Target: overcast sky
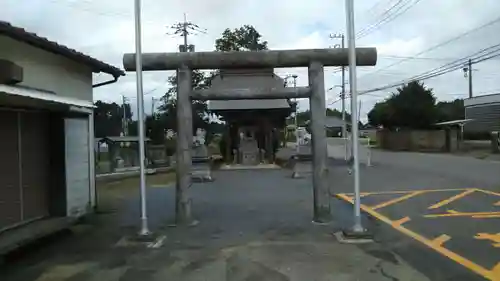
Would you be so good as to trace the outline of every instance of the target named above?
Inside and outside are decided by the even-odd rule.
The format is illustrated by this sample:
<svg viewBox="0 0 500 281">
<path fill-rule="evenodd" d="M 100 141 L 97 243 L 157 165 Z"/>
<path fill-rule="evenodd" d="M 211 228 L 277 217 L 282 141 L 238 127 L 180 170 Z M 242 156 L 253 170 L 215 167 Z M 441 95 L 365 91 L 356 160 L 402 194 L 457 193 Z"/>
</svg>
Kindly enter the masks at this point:
<svg viewBox="0 0 500 281">
<path fill-rule="evenodd" d="M 499 16 L 500 0 L 355 0 L 356 31 L 369 29 L 367 35 L 357 40 L 357 46 L 377 47 L 379 56 L 377 67 L 358 67 L 358 90 L 363 90 L 398 82 L 466 56 L 495 44 L 500 44 L 500 22 L 481 29 L 443 46 L 424 53 L 417 58 L 406 59 L 469 30 L 493 20 Z M 197 52 L 213 50 L 214 42 L 225 28 L 236 28 L 246 24 L 253 25 L 269 43 L 271 49 L 327 48 L 339 43 L 339 40 L 329 38 L 329 33 L 345 33 L 345 13 L 344 0 L 311 0 L 307 1 L 291 0 L 286 1 L 272 0 L 143 0 L 143 52 L 175 52 L 182 38 L 166 34 L 171 31 L 167 27 L 182 20 L 185 12 L 189 20 L 207 30 L 206 34 L 201 33 L 189 37 L 189 42 L 196 45 Z M 123 53 L 134 52 L 134 31 L 133 0 L 0 0 L 0 20 L 5 20 L 121 68 Z M 468 97 L 468 85 L 461 69 L 424 82 L 433 90 L 439 100 L 448 100 Z M 500 59 L 496 58 L 474 65 L 474 94 L 481 95 L 500 92 Z M 129 73 L 117 83 L 96 89 L 94 93 L 94 99 L 120 102 L 122 95 L 126 95 L 135 108 L 135 73 Z M 169 86 L 166 81 L 171 72 L 144 73 L 144 84 L 146 113 L 151 113 L 151 97 L 161 97 Z M 361 96 L 361 118 L 365 121 L 367 113 L 376 102 L 389 95 L 391 89 Z M 307 85 L 307 69 L 275 69 L 279 75 L 298 74 L 298 85 Z M 340 75 L 333 67 L 325 70 L 326 89 L 341 83 Z M 336 102 L 340 90 L 336 88 L 328 93 L 329 107 L 340 108 L 341 102 Z M 95 82 L 103 81 L 110 78 L 103 74 L 95 76 Z M 390 20 L 384 24 L 375 24 L 388 15 Z M 300 104 L 301 109 L 309 108 L 305 99 Z M 400 6 L 390 7 L 399 2 Z"/>
</svg>

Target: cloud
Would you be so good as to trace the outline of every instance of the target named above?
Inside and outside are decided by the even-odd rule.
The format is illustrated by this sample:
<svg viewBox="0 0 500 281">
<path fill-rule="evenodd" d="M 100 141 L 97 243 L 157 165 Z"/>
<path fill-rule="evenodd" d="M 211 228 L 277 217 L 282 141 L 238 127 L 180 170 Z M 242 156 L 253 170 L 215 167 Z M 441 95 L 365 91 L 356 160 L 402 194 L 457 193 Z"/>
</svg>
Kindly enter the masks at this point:
<svg viewBox="0 0 500 281">
<path fill-rule="evenodd" d="M 418 52 L 423 49 L 424 43 L 421 37 L 417 37 L 409 40 L 395 39 L 390 41 L 374 45 L 377 49 L 378 54 L 382 56 L 384 55 L 399 56 L 410 56 Z"/>
<path fill-rule="evenodd" d="M 181 37 L 169 35 L 169 26 L 184 19 L 184 12 L 189 20 L 207 31 L 191 35 L 188 40 L 200 51 L 213 50 L 215 40 L 225 28 L 236 28 L 245 24 L 254 25 L 272 49 L 326 48 L 340 42 L 328 37 L 329 33 L 345 32 L 345 15 L 344 0 L 317 0 L 303 1 L 255 0 L 251 1 L 233 0 L 176 0 L 164 1 L 142 0 L 143 52 L 175 52 L 182 41 Z M 421 55 L 419 59 L 407 59 L 403 61 L 402 57 L 409 57 L 498 17 L 500 0 L 481 0 L 481 4 L 471 4 L 470 0 L 422 0 L 405 13 L 382 25 L 375 27 L 368 35 L 356 41 L 357 46 L 374 46 L 378 48 L 379 60 L 376 67 L 358 67 L 359 89 L 367 89 L 401 81 L 470 54 L 476 51 L 499 43 L 500 22 Z M 120 67 L 123 53 L 134 52 L 134 18 L 133 1 L 111 0 L 0 0 L 0 18 Z M 444 100 L 467 96 L 467 81 L 460 70 L 443 76 L 425 81 L 435 92 L 438 99 Z M 372 26 L 379 20 L 395 0 L 357 0 L 355 4 L 356 31 Z M 474 91 L 479 94 L 485 94 L 500 90 L 500 73 L 498 66 L 498 59 L 475 65 L 474 80 Z M 135 108 L 135 73 L 129 73 L 117 83 L 96 89 L 94 93 L 94 98 L 120 102 L 122 95 L 128 97 Z M 169 88 L 165 81 L 172 72 L 144 73 L 144 91 L 149 93 L 145 99 L 146 109 L 151 107 L 151 97 L 159 97 Z M 327 95 L 330 103 L 339 99 L 339 88 L 334 87 L 341 83 L 340 73 L 333 68 L 325 68 L 325 88 L 333 88 Z M 389 90 L 359 97 L 362 101 L 362 117 L 366 115 L 374 103 L 381 100 L 389 94 Z M 308 85 L 306 68 L 276 69 L 277 74 L 295 73 L 299 75 L 298 86 Z M 95 75 L 96 82 L 108 79 L 105 75 Z M 300 102 L 300 108 L 307 109 L 308 105 L 306 100 Z M 340 108 L 340 102 L 336 102 L 331 107 Z"/>
</svg>

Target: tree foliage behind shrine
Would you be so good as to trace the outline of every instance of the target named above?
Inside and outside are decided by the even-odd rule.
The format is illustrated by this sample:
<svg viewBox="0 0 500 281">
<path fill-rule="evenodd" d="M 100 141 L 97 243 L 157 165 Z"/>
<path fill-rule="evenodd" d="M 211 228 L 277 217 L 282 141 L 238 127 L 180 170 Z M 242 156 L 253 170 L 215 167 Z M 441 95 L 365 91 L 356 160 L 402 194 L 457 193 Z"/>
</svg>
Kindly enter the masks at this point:
<svg viewBox="0 0 500 281">
<path fill-rule="evenodd" d="M 130 123 L 132 120 L 132 112 L 130 106 L 130 104 L 120 105 L 116 103 L 108 103 L 99 100 L 95 102 L 94 116 L 95 130 L 95 138 L 101 138 L 111 136 L 119 136 L 122 131 L 124 120 Z M 125 109 L 125 119 L 123 118 Z"/>
<path fill-rule="evenodd" d="M 267 41 L 261 41 L 261 35 L 253 26 L 247 25 L 232 30 L 227 28 L 215 42 L 215 51 L 236 51 L 263 50 L 267 50 Z M 177 131 L 176 111 L 177 107 L 177 75 L 175 74 L 168 78 L 168 82 L 171 86 L 162 98 L 157 119 L 163 125 L 164 129 L 172 129 Z M 218 131 L 221 125 L 211 122 L 211 117 L 215 117 L 207 110 L 207 101 L 198 101 L 194 100 L 192 103 L 193 109 L 193 133 L 198 127 L 207 130 L 209 136 L 211 132 Z M 212 78 L 217 74 L 217 70 L 209 72 L 197 70 L 192 70 L 192 85 L 193 89 L 205 89 L 210 87 Z"/>
<path fill-rule="evenodd" d="M 268 41 L 261 41 L 262 36 L 253 26 L 249 25 L 245 25 L 243 26 L 232 30 L 228 28 L 224 30 L 221 37 L 215 41 L 215 51 L 251 51 L 268 50 Z"/>
<path fill-rule="evenodd" d="M 166 130 L 171 129 L 177 132 L 177 75 L 168 76 L 169 88 L 161 98 L 158 110 L 155 114 L 146 117 L 146 136 L 150 138 L 154 144 L 160 144 L 164 142 Z M 137 135 L 137 121 L 132 119 L 132 112 L 129 103 L 124 107 L 115 103 L 108 103 L 101 101 L 96 101 L 95 122 L 96 137 L 113 136 L 118 136 L 122 132 L 123 122 L 123 108 L 125 108 L 126 114 L 125 122 L 127 122 L 129 135 Z M 252 25 L 245 25 L 231 30 L 228 28 L 222 32 L 221 37 L 214 42 L 214 47 L 215 51 L 235 51 L 264 50 L 268 49 L 268 45 L 267 41 L 262 41 L 262 36 Z M 207 110 L 207 101 L 193 101 L 193 132 L 198 128 L 202 128 L 208 131 L 207 140 L 208 142 L 212 132 L 222 132 L 223 125 L 211 121 L 212 114 Z M 192 85 L 193 89 L 204 89 L 210 87 L 212 78 L 217 74 L 217 71 L 207 71 L 193 70 L 192 75 Z"/>
</svg>

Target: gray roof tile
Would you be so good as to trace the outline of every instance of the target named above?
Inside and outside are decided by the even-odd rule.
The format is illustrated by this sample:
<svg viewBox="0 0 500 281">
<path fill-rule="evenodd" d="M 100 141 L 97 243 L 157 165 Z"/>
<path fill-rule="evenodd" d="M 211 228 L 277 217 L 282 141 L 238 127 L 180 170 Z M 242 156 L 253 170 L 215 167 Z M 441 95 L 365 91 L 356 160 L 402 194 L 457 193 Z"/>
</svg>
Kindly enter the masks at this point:
<svg viewBox="0 0 500 281">
<path fill-rule="evenodd" d="M 55 42 L 19 27 L 14 26 L 7 22 L 0 20 L 0 35 L 4 35 L 16 40 L 20 41 L 38 48 L 67 58 L 76 62 L 90 66 L 94 72 L 102 72 L 107 73 L 116 77 L 125 75 L 124 71 L 118 68 L 103 62 L 70 48 Z"/>
</svg>

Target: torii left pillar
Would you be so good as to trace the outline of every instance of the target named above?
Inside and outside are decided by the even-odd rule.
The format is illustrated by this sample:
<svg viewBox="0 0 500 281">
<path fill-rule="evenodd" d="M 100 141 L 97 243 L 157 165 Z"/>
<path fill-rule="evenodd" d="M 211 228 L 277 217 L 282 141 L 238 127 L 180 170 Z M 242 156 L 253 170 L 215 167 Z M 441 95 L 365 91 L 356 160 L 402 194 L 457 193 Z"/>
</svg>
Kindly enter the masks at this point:
<svg viewBox="0 0 500 281">
<path fill-rule="evenodd" d="M 177 88 L 177 148 L 176 155 L 177 159 L 176 168 L 176 198 L 175 202 L 176 218 L 176 224 L 180 224 L 184 225 L 193 223 L 191 208 L 191 198 L 190 193 L 191 181 L 191 177 L 190 173 L 192 164 L 191 151 L 192 139 L 193 133 L 191 94 L 192 89 L 191 80 L 191 70 L 183 64 L 177 71 L 177 77 L 178 81 Z"/>
</svg>

